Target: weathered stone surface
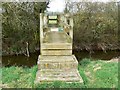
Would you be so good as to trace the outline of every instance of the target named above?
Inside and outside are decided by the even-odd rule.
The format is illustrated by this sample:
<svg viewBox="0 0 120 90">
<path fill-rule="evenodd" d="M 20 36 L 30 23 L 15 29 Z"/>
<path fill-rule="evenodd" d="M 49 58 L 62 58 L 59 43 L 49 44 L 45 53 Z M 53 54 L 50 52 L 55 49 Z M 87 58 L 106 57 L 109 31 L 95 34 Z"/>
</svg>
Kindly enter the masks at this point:
<svg viewBox="0 0 120 90">
<path fill-rule="evenodd" d="M 43 55 L 72 55 L 72 49 L 70 50 L 60 50 L 62 49 L 58 50 L 60 49 L 56 50 L 52 50 L 46 49 L 48 50 L 42 50 L 41 53 Z"/>
<path fill-rule="evenodd" d="M 38 63 L 38 71 L 36 75 L 36 83 L 47 82 L 59 81 L 72 82 L 77 82 L 82 83 L 83 81 L 77 69 L 78 69 L 78 62 L 75 56 L 74 55 L 64 56 L 47 56 L 39 55 L 37 65 Z"/>
<path fill-rule="evenodd" d="M 72 43 L 72 41 L 70 37 L 71 36 L 68 36 L 65 32 L 51 31 L 52 32 L 47 32 L 45 36 L 44 35 L 44 39 L 43 43 Z"/>
<path fill-rule="evenodd" d="M 66 56 L 65 55 L 61 56 L 55 56 L 57 55 L 52 56 L 44 55 L 39 55 L 38 60 L 39 62 L 39 60 L 42 61 L 54 61 L 52 62 L 57 61 L 62 62 L 66 61 L 64 62 L 71 61 L 76 61 L 77 60 L 75 56 L 74 55 L 70 55 Z"/>
<path fill-rule="evenodd" d="M 38 65 L 38 69 L 74 69 L 72 68 L 77 69 L 78 67 L 78 62 L 75 57 L 74 55 L 66 56 L 44 56 L 40 55 L 38 59 L 38 63 L 37 61 Z"/>
<path fill-rule="evenodd" d="M 41 46 L 42 49 L 71 49 L 72 51 L 72 43 L 42 43 Z"/>
<path fill-rule="evenodd" d="M 66 69 L 68 70 L 60 69 L 44 69 L 42 70 L 38 70 L 37 74 L 36 75 L 36 79 L 35 83 L 48 82 L 59 81 L 72 82 L 76 82 L 83 83 L 83 81 L 80 75 L 79 74 L 78 70 L 76 69 Z"/>
<path fill-rule="evenodd" d="M 44 37 L 43 40 L 44 40 L 42 44 L 41 42 L 41 54 L 44 55 L 72 55 L 72 41 L 69 35 L 68 35 L 64 32 L 59 32 L 53 31 L 51 32 L 47 32 Z"/>
</svg>

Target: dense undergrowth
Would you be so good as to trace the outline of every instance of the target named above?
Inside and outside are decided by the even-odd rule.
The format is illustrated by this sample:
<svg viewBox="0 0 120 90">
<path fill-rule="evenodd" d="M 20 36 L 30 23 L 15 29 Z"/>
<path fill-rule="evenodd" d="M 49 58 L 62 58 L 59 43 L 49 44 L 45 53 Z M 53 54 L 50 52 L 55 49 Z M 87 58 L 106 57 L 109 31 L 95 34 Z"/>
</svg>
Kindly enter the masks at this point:
<svg viewBox="0 0 120 90">
<path fill-rule="evenodd" d="M 37 69 L 37 66 L 35 66 L 31 68 L 26 68 L 14 66 L 8 67 L 4 67 L 0 68 L 0 72 L 2 69 L 2 85 L 0 85 L 1 86 L 4 88 L 117 88 L 118 86 L 118 62 L 111 62 L 99 60 L 95 61 L 91 61 L 90 59 L 83 59 L 79 64 L 79 72 L 81 76 L 82 77 L 84 82 L 83 84 L 75 83 L 68 83 L 70 84 L 63 82 L 58 82 L 58 81 L 51 83 L 36 84 L 35 86 L 34 82 L 35 78 Z"/>
<path fill-rule="evenodd" d="M 73 48 L 76 49 L 85 49 L 90 51 L 94 49 L 107 50 L 113 50 L 120 49 L 118 42 L 119 41 L 118 36 L 118 10 L 118 5 L 120 5 L 116 2 L 102 3 L 104 2 L 71 2 L 74 0 L 67 0 L 66 7 L 67 11 L 69 11 L 65 13 L 70 13 L 73 15 L 74 25 L 73 30 L 74 28 Z M 16 54 L 26 54 L 26 48 L 29 47 L 29 52 L 35 52 L 35 50 L 39 50 L 40 46 L 39 45 L 40 38 L 39 40 L 39 14 L 40 9 L 41 9 L 45 10 L 47 6 L 46 3 L 42 2 L 35 2 L 37 3 L 31 2 L 23 2 L 19 3 L 11 2 L 12 3 L 6 2 L 8 3 L 2 3 L 2 10 L 5 12 L 2 12 L 2 53 L 3 55 Z"/>
</svg>

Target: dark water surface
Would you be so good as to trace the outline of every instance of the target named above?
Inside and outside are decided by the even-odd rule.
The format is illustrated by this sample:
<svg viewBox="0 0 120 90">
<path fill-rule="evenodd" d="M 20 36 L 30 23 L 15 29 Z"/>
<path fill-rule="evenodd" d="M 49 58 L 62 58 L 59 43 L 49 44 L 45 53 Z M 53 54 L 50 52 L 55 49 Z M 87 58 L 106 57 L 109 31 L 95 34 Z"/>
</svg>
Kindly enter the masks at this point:
<svg viewBox="0 0 120 90">
<path fill-rule="evenodd" d="M 2 66 L 11 66 L 15 65 L 16 66 L 31 67 L 37 64 L 38 54 L 39 56 L 39 51 L 36 52 L 29 55 L 31 56 L 29 58 L 24 55 L 17 55 L 19 56 L 15 55 L 2 56 Z M 116 57 L 120 56 L 120 51 L 116 50 L 118 51 L 106 51 L 106 53 L 102 51 L 95 51 L 91 53 L 87 51 L 83 50 L 84 51 L 78 50 L 73 50 L 73 54 L 77 57 L 78 61 L 82 60 L 84 58 L 92 58 L 94 60 L 99 60 L 97 59 L 105 60 L 109 60 Z"/>
<path fill-rule="evenodd" d="M 39 52 L 35 52 L 35 53 L 30 54 L 30 57 L 28 57 L 24 55 L 14 55 L 2 56 L 2 66 L 8 66 L 8 67 L 13 65 L 17 66 L 30 67 L 31 67 L 37 64 L 37 60 L 38 58 Z"/>
<path fill-rule="evenodd" d="M 77 50 L 73 51 L 73 52 L 78 60 L 79 61 L 83 59 L 84 58 L 90 58 L 94 60 L 109 60 L 113 58 L 118 57 L 120 56 L 120 51 L 119 50 L 113 51 L 108 51 L 104 52 L 99 50 L 100 51 L 94 51 L 90 53 L 91 52 L 85 51 L 79 51 L 81 50 L 78 51 Z"/>
</svg>

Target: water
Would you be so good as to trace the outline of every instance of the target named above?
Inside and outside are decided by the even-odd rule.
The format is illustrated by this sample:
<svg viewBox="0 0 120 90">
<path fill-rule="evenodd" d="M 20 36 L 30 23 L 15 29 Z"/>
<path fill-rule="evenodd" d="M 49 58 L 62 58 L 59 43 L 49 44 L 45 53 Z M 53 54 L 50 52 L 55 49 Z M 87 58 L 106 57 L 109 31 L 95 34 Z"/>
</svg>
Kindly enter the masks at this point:
<svg viewBox="0 0 120 90">
<path fill-rule="evenodd" d="M 29 55 L 31 56 L 29 57 L 24 56 L 26 55 L 17 55 L 19 56 L 15 55 L 2 56 L 2 66 L 7 66 L 7 67 L 15 65 L 13 66 L 20 66 L 27 67 L 31 67 L 37 64 L 37 61 L 39 53 L 38 51 Z"/>
<path fill-rule="evenodd" d="M 36 52 L 29 55 L 31 56 L 29 58 L 24 55 L 17 55 L 19 56 L 15 55 L 2 56 L 2 66 L 7 66 L 7 67 L 15 65 L 13 66 L 17 66 L 30 67 L 31 67 L 35 65 L 37 65 L 37 61 L 39 53 L 39 51 Z M 109 60 L 115 57 L 116 57 L 120 56 L 120 51 L 107 51 L 106 53 L 102 51 L 95 51 L 92 53 L 87 52 L 89 51 L 82 50 L 84 51 L 78 50 L 73 50 L 73 53 L 76 57 L 78 61 L 82 60 L 84 58 L 92 58 L 94 60 L 102 59 L 103 60 Z"/>
<path fill-rule="evenodd" d="M 73 51 L 73 52 L 78 60 L 79 61 L 83 59 L 84 58 L 92 58 L 94 60 L 109 60 L 113 58 L 118 57 L 120 56 L 120 51 L 119 50 L 115 51 L 108 51 L 104 52 L 100 50 L 91 52 L 91 53 L 87 51 L 83 50 L 85 51 L 79 51 L 81 50 L 78 51 L 77 50 Z"/>
</svg>

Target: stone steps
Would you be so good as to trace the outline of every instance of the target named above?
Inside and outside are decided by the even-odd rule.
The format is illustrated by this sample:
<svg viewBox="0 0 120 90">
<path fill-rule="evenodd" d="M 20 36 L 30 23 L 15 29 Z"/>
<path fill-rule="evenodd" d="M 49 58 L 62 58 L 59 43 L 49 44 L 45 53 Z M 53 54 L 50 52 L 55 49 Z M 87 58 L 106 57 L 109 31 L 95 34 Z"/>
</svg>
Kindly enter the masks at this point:
<svg viewBox="0 0 120 90">
<path fill-rule="evenodd" d="M 44 49 L 42 50 L 47 49 L 71 49 L 72 51 L 72 43 L 42 43 L 41 45 L 41 49 Z"/>
<path fill-rule="evenodd" d="M 76 82 L 83 83 L 83 81 L 80 75 L 79 74 L 78 70 L 76 69 L 66 69 L 68 70 L 62 69 L 41 69 L 43 70 L 38 70 L 37 74 L 36 75 L 36 82 L 35 80 L 36 83 L 47 82 L 59 81 L 72 82 Z"/>
<path fill-rule="evenodd" d="M 52 31 L 51 32 L 47 32 L 44 37 L 43 40 L 44 40 L 43 43 L 72 43 L 72 41 L 69 35 L 68 35 L 64 32 Z"/>
<path fill-rule="evenodd" d="M 41 44 L 41 55 L 72 55 L 72 41 L 69 35 L 68 35 L 64 32 L 57 32 L 53 31 L 51 32 L 47 32 L 44 37 L 43 40 L 43 42 Z"/>
<path fill-rule="evenodd" d="M 77 69 L 78 69 L 78 63 L 74 55 L 66 56 L 41 56 L 43 55 L 39 56 L 37 64 L 38 64 L 38 68 L 39 70 L 44 69 L 74 69 L 72 68 Z"/>
<path fill-rule="evenodd" d="M 69 50 L 63 49 L 50 49 L 52 50 L 48 49 L 43 49 L 41 52 L 42 55 L 72 55 L 72 49 L 67 49 Z"/>
<path fill-rule="evenodd" d="M 49 56 L 39 55 L 37 65 L 38 63 L 38 70 L 36 75 L 36 79 L 35 81 L 36 83 L 47 82 L 59 81 L 70 82 L 76 82 L 83 83 L 83 81 L 80 75 L 79 76 L 78 67 L 78 62 L 75 56 L 74 55 L 62 56 Z"/>
</svg>

